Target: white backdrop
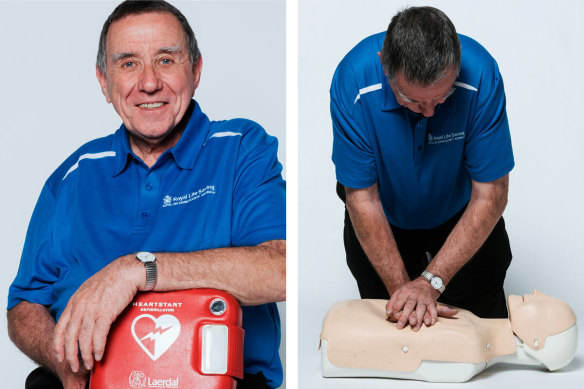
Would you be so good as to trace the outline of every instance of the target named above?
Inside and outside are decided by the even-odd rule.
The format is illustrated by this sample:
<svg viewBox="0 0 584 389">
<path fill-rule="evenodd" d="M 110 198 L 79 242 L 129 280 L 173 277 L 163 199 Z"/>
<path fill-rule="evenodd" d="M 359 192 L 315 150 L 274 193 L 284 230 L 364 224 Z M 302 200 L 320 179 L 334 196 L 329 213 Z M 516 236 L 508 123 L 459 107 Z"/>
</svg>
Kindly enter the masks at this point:
<svg viewBox="0 0 584 389">
<path fill-rule="evenodd" d="M 509 202 L 505 216 L 514 256 L 505 285 L 507 294 L 527 294 L 534 288 L 569 302 L 580 319 L 584 319 L 584 304 L 582 235 L 584 231 L 582 191 L 584 187 L 584 157 L 580 150 L 584 141 L 584 126 L 580 117 L 584 100 L 584 83 L 582 75 L 584 26 L 581 22 L 584 12 L 584 3 L 576 0 L 556 2 L 531 0 L 448 1 L 384 0 L 300 0 L 299 17 L 299 331 L 299 387 L 304 389 L 321 388 L 387 387 L 398 384 L 400 388 L 423 387 L 419 382 L 389 382 L 385 380 L 323 379 L 320 374 L 318 342 L 323 316 L 334 301 L 359 297 L 357 287 L 346 265 L 342 240 L 343 204 L 336 198 L 334 167 L 331 161 L 332 135 L 328 91 L 334 70 L 344 55 L 363 38 L 386 29 L 392 16 L 405 5 L 433 5 L 443 10 L 452 20 L 458 31 L 479 41 L 497 60 L 506 85 L 507 106 L 516 163 L 511 175 Z M 573 387 L 584 378 L 584 352 L 581 340 L 576 359 L 560 373 L 548 374 L 534 368 L 517 370 L 496 366 L 471 382 L 469 386 L 474 388 L 509 387 Z"/>
<path fill-rule="evenodd" d="M 2 77 L 0 100 L 0 146 L 0 180 L 2 187 L 0 194 L 0 234 L 3 252 L 3 270 L 0 275 L 0 301 L 6 305 L 8 288 L 17 271 L 28 222 L 44 181 L 65 158 L 86 141 L 114 132 L 122 122 L 113 109 L 106 103 L 95 77 L 95 59 L 100 31 L 104 21 L 119 1 L 17 2 L 1 1 L 0 6 L 0 71 Z M 204 61 L 201 83 L 195 94 L 205 113 L 212 119 L 243 117 L 257 121 L 280 141 L 279 160 L 285 162 L 285 4 L 283 0 L 263 1 L 173 1 L 189 21 L 197 37 Z M 10 341 L 7 335 L 5 315 L 0 315 L 0 368 L 3 388 L 23 388 L 25 378 L 34 366 Z M 285 304 L 279 306 L 285 332 Z M 283 336 L 281 356 L 285 356 L 285 340 Z"/>
</svg>

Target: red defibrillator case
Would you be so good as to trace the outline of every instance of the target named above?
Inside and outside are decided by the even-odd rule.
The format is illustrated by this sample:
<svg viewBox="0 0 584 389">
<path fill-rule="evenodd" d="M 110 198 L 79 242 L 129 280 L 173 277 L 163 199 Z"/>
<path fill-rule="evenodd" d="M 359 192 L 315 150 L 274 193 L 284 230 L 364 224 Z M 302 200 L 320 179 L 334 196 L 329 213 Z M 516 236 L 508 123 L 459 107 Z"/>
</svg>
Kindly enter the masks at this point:
<svg viewBox="0 0 584 389">
<path fill-rule="evenodd" d="M 243 346 L 242 311 L 235 298 L 226 292 L 212 289 L 194 289 L 185 291 L 139 293 L 111 327 L 102 361 L 95 363 L 90 379 L 89 389 L 135 389 L 139 388 L 154 389 L 235 389 L 237 383 L 236 378 L 243 378 Z"/>
</svg>

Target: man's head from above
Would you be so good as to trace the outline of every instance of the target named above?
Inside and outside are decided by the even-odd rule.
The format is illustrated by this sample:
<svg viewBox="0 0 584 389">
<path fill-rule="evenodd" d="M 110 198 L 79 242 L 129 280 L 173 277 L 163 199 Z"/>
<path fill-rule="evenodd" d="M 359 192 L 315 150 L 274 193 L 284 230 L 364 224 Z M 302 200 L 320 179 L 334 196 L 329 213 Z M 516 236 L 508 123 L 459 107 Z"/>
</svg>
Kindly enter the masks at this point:
<svg viewBox="0 0 584 389">
<path fill-rule="evenodd" d="M 433 116 L 436 105 L 443 103 L 454 91 L 453 85 L 459 73 L 461 61 L 461 52 L 459 39 L 454 26 L 447 16 L 440 10 L 430 7 L 410 7 L 396 14 L 392 19 L 387 31 L 383 46 L 379 56 L 386 76 L 399 104 L 415 112 L 420 113 L 427 117 Z"/>
<path fill-rule="evenodd" d="M 202 60 L 194 34 L 186 19 L 178 9 L 163 1 L 125 1 L 116 8 L 105 22 L 101 33 L 97 58 L 97 76 L 104 94 L 108 103 L 112 103 L 129 131 L 135 136 L 149 142 L 156 142 L 166 137 L 179 123 L 187 110 L 198 84 L 201 72 Z"/>
</svg>

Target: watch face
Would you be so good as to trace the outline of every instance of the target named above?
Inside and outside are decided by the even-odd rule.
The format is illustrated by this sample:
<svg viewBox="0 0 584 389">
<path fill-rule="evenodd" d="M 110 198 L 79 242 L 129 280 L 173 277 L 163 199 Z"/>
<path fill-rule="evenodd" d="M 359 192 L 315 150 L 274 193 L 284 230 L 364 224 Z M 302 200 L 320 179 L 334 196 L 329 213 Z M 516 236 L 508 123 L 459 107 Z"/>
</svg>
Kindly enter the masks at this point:
<svg viewBox="0 0 584 389">
<path fill-rule="evenodd" d="M 439 289 L 443 286 L 443 282 L 441 279 L 441 278 L 434 276 L 431 281 L 431 285 L 436 289 L 438 290 Z"/>
<path fill-rule="evenodd" d="M 156 258 L 153 253 L 147 252 L 140 252 L 136 254 L 136 256 L 140 261 L 145 262 L 153 262 L 157 259 Z"/>
</svg>

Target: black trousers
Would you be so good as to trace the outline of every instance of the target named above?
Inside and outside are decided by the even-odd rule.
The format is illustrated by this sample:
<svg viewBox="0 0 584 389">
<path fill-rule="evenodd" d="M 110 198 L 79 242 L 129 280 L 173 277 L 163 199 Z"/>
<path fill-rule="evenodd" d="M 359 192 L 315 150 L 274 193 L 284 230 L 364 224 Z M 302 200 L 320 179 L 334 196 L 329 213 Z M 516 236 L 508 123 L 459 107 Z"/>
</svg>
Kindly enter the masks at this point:
<svg viewBox="0 0 584 389">
<path fill-rule="evenodd" d="M 452 279 L 437 301 L 465 309 L 482 318 L 507 318 L 508 314 L 503 286 L 506 273 L 512 258 L 509 241 L 503 218 L 501 218 L 483 245 Z M 427 266 L 427 253 L 434 257 L 443 245 L 452 230 L 464 212 L 466 206 L 453 217 L 441 226 L 432 229 L 404 230 L 390 224 L 391 229 L 410 279 L 417 278 Z M 344 240 L 347 264 L 357 282 L 361 298 L 389 299 L 390 296 L 378 274 L 364 252 L 354 231 L 348 212 L 345 210 Z M 344 187 L 337 183 L 337 192 L 340 198 L 345 201 Z"/>
<path fill-rule="evenodd" d="M 64 389 L 59 378 L 46 369 L 39 367 L 30 373 L 26 380 L 25 389 Z M 270 389 L 267 385 L 266 380 L 261 372 L 256 374 L 244 374 L 244 379 L 238 383 L 237 389 Z"/>
</svg>

